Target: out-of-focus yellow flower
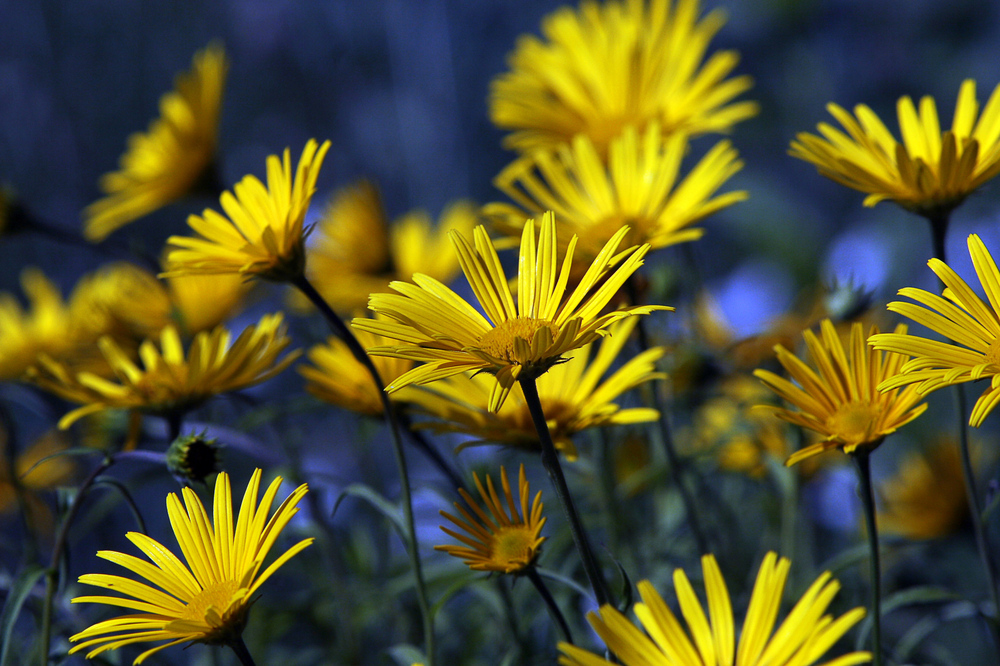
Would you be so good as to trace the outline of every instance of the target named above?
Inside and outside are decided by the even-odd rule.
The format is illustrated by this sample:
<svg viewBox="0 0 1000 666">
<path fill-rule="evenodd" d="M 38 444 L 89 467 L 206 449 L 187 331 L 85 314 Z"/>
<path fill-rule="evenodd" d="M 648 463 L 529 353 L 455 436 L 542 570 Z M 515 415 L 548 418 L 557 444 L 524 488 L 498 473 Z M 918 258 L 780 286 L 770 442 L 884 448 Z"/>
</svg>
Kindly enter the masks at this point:
<svg viewBox="0 0 1000 666">
<path fill-rule="evenodd" d="M 846 350 L 832 322 L 826 318 L 821 324 L 821 339 L 808 330 L 803 333 L 815 370 L 780 345 L 776 347 L 778 359 L 795 383 L 766 370 L 758 369 L 753 374 L 778 395 L 796 407 L 797 411 L 779 407 L 763 406 L 780 418 L 823 435 L 824 441 L 800 449 L 788 458 L 785 465 L 791 465 L 827 450 L 837 448 L 849 454 L 860 447 L 869 450 L 876 448 L 886 436 L 916 418 L 927 409 L 926 403 L 917 405 L 921 397 L 914 387 L 881 392 L 877 388 L 884 380 L 896 376 L 907 359 L 903 354 L 879 352 L 868 348 L 861 323 L 854 322 Z M 896 328 L 896 335 L 905 334 L 905 324 Z M 868 337 L 878 334 L 878 328 L 873 326 Z"/>
<path fill-rule="evenodd" d="M 501 172 L 493 183 L 521 207 L 498 203 L 486 205 L 483 212 L 492 219 L 502 234 L 519 236 L 526 219 L 551 209 L 558 219 L 560 236 L 567 239 L 574 234 L 578 236 L 578 260 L 586 264 L 594 258 L 609 238 L 623 226 L 630 227 L 626 245 L 648 243 L 654 249 L 699 239 L 705 230 L 692 226 L 710 215 L 748 197 L 745 191 L 731 192 L 714 197 L 715 192 L 744 165 L 728 140 L 717 143 L 681 181 L 678 177 L 681 161 L 688 148 L 687 136 L 676 134 L 664 137 L 658 122 L 653 121 L 641 134 L 631 125 L 611 140 L 606 163 L 593 141 L 585 135 L 578 135 L 569 143 L 547 150 L 540 150 L 516 160 Z"/>
<path fill-rule="evenodd" d="M 26 312 L 14 296 L 6 292 L 0 293 L 0 381 L 19 379 L 34 362 L 40 351 L 55 357 L 61 357 L 75 347 L 71 314 L 56 286 L 38 269 L 26 268 L 21 273 L 21 285 L 29 303 L 29 308 Z"/>
<path fill-rule="evenodd" d="M 944 439 L 925 452 L 911 452 L 902 459 L 895 475 L 879 484 L 877 490 L 881 505 L 877 518 L 879 529 L 917 540 L 940 538 L 956 532 L 969 518 L 969 508 L 958 445 L 955 441 Z"/>
<path fill-rule="evenodd" d="M 487 317 L 439 281 L 417 273 L 413 278 L 415 284 L 395 282 L 390 286 L 399 294 L 372 294 L 368 307 L 392 320 L 353 319 L 353 327 L 382 335 L 403 344 L 370 348 L 368 353 L 425 362 L 399 377 L 386 388 L 391 392 L 412 384 L 424 384 L 465 372 L 486 371 L 497 378 L 488 403 L 488 410 L 497 412 L 520 377 L 537 378 L 564 359 L 566 353 L 589 343 L 606 334 L 609 327 L 618 320 L 671 308 L 656 305 L 635 306 L 601 314 L 628 277 L 640 267 L 649 245 L 625 250 L 616 269 L 612 273 L 611 264 L 628 229 L 624 227 L 612 237 L 570 294 L 566 294 L 576 241 L 571 239 L 561 269 L 557 260 L 556 223 L 551 212 L 544 214 L 536 240 L 534 220 L 527 222 L 521 240 L 516 304 L 492 241 L 483 226 L 475 227 L 473 244 L 455 231 L 451 235 L 461 266 Z"/>
<path fill-rule="evenodd" d="M 534 564 L 545 538 L 540 535 L 547 518 L 542 517 L 541 491 L 537 492 L 529 507 L 530 490 L 522 463 L 519 473 L 519 513 L 505 469 L 501 465 L 501 483 L 509 514 L 490 477 L 486 477 L 486 489 L 474 473 L 476 486 L 490 513 L 484 512 L 465 489 L 457 490 L 472 512 L 462 507 L 458 502 L 453 504 L 462 517 L 454 516 L 444 511 L 439 512 L 462 530 L 464 535 L 441 525 L 442 531 L 464 543 L 467 546 L 439 545 L 434 548 L 463 559 L 465 564 L 472 570 L 517 574 Z"/>
<path fill-rule="evenodd" d="M 59 427 L 64 429 L 85 415 L 113 408 L 136 410 L 164 415 L 192 409 L 213 395 L 233 391 L 265 381 L 285 369 L 298 355 L 298 350 L 278 358 L 291 341 L 286 335 L 282 314 L 263 316 L 257 325 L 249 326 L 232 342 L 230 332 L 222 326 L 196 335 L 186 355 L 176 325 L 170 324 L 161 331 L 159 346 L 152 340 L 145 340 L 138 350 L 142 367 L 133 362 L 111 337 L 103 337 L 99 342 L 100 349 L 116 375 L 111 380 L 86 372 L 74 373 L 63 364 L 43 355 L 29 373 L 30 379 L 43 388 L 69 401 L 83 405 L 60 418 Z"/>
<path fill-rule="evenodd" d="M 725 22 L 724 13 L 715 10 L 699 20 L 699 0 L 633 0 L 609 2 L 584 2 L 577 11 L 566 6 L 545 17 L 541 26 L 545 40 L 523 35 L 508 60 L 510 70 L 492 81 L 490 93 L 490 118 L 497 127 L 514 131 L 504 139 L 504 146 L 526 153 L 568 142 L 577 134 L 588 135 L 602 154 L 609 141 L 630 124 L 644 130 L 648 122 L 658 121 L 664 132 L 695 134 L 729 131 L 735 124 L 758 113 L 755 102 L 730 102 L 753 85 L 749 76 L 725 79 L 738 63 L 736 51 L 718 51 L 704 61 L 709 42 Z"/>
<path fill-rule="evenodd" d="M 167 641 L 140 654 L 133 662 L 136 666 L 161 649 L 186 642 L 228 646 L 240 639 L 259 587 L 291 558 L 313 543 L 313 538 L 305 538 L 289 548 L 262 571 L 264 560 L 298 510 L 297 505 L 309 489 L 303 484 L 294 490 L 268 519 L 269 512 L 283 478 L 276 476 L 257 505 L 262 470 L 257 469 L 250 479 L 235 521 L 229 475 L 222 471 L 216 479 L 212 521 L 200 499 L 188 486 L 182 490 L 183 502 L 172 492 L 166 499 L 170 523 L 187 565 L 162 544 L 142 533 L 130 532 L 125 536 L 148 557 L 149 561 L 115 551 L 98 551 L 97 556 L 121 566 L 156 586 L 110 574 L 85 574 L 79 578 L 79 583 L 112 590 L 127 596 L 82 596 L 72 599 L 72 603 L 98 603 L 135 610 L 139 612 L 101 621 L 70 637 L 71 642 L 81 641 L 69 653 L 89 650 L 88 659 L 129 644 Z"/>
<path fill-rule="evenodd" d="M 157 335 L 171 320 L 171 302 L 167 291 L 162 283 L 150 272 L 134 264 L 122 261 L 106 264 L 81 278 L 75 286 L 69 300 L 69 308 L 80 339 L 92 344 L 103 335 L 109 335 L 122 344 L 136 346 L 142 339 Z"/>
<path fill-rule="evenodd" d="M 201 331 L 211 330 L 237 314 L 245 303 L 255 283 L 246 281 L 239 274 L 197 275 L 167 277 L 167 289 L 174 316 L 181 329 L 188 335 L 193 335 Z"/>
<path fill-rule="evenodd" d="M 32 495 L 36 492 L 53 489 L 69 480 L 76 468 L 69 456 L 57 456 L 40 463 L 45 458 L 68 448 L 69 444 L 64 433 L 57 430 L 49 430 L 16 456 L 13 471 L 9 465 L 10 454 L 7 452 L 8 442 L 7 432 L 0 430 L 0 515 L 10 513 L 18 509 L 15 485 L 15 479 L 28 494 L 25 499 L 29 502 L 32 516 L 35 520 L 50 522 L 51 517 L 45 506 Z"/>
<path fill-rule="evenodd" d="M 615 401 L 632 388 L 649 381 L 666 377 L 654 367 L 665 352 L 661 347 L 650 349 L 627 361 L 602 383 L 602 378 L 617 358 L 637 322 L 634 317 L 611 326 L 595 357 L 591 360 L 591 344 L 567 353 L 563 362 L 554 366 L 536 381 L 539 398 L 556 448 L 572 461 L 578 454 L 571 438 L 577 433 L 592 427 L 649 422 L 659 418 L 659 411 L 649 408 L 621 408 Z M 521 388 L 516 385 L 502 407 L 494 413 L 488 409 L 493 380 L 487 377 L 464 374 L 448 378 L 409 393 L 406 398 L 422 414 L 435 419 L 418 425 L 439 433 L 450 432 L 470 435 L 476 439 L 460 445 L 459 450 L 469 446 L 495 444 L 534 451 L 540 451 L 540 442 Z"/>
<path fill-rule="evenodd" d="M 814 664 L 852 627 L 865 616 L 864 608 L 855 608 L 835 619 L 825 612 L 841 586 L 828 572 L 823 573 L 805 592 L 776 631 L 774 627 L 790 566 L 789 560 L 769 552 L 761 565 L 738 640 L 729 593 L 715 558 L 710 554 L 701 558 L 708 604 L 708 617 L 683 569 L 674 570 L 674 585 L 681 612 L 688 626 L 687 632 L 649 581 L 642 581 L 637 585 L 643 601 L 634 605 L 634 611 L 646 632 L 641 631 L 625 616 L 608 603 L 598 613 L 588 613 L 588 620 L 620 662 L 626 666 L 674 666 L 678 665 L 729 666 L 802 666 Z M 559 643 L 560 664 L 564 666 L 607 666 L 613 662 L 567 643 Z M 848 666 L 870 662 L 872 655 L 867 652 L 853 652 L 823 663 L 822 666 Z"/>
<path fill-rule="evenodd" d="M 978 235 L 973 234 L 968 237 L 968 246 L 977 276 L 987 295 L 988 306 L 953 269 L 939 259 L 931 258 L 927 264 L 945 285 L 943 297 L 921 289 L 907 287 L 899 290 L 898 295 L 913 299 L 916 303 L 895 301 L 888 304 L 889 309 L 949 338 L 954 344 L 906 334 L 905 330 L 871 337 L 870 342 L 875 348 L 913 357 L 894 372 L 881 377 L 880 390 L 890 391 L 908 384 L 922 395 L 947 386 L 987 378 L 991 381 L 974 406 L 968 423 L 973 427 L 979 427 L 1000 401 L 1000 271 L 990 253 Z"/>
<path fill-rule="evenodd" d="M 200 182 L 213 176 L 221 102 L 228 64 L 223 47 L 216 42 L 195 54 L 191 70 L 177 76 L 174 89 L 160 98 L 160 117 L 153 121 L 146 133 L 136 132 L 128 138 L 126 152 L 120 157 L 120 170 L 105 174 L 100 181 L 101 188 L 107 196 L 89 205 L 84 212 L 83 236 L 92 241 L 100 241 L 115 230 L 180 198 L 197 188 Z"/>
<path fill-rule="evenodd" d="M 259 278 L 274 281 L 290 281 L 302 276 L 305 265 L 305 236 L 304 221 L 315 187 L 320 168 L 330 145 L 329 140 L 320 145 L 311 138 L 305 147 L 293 176 L 289 148 L 285 150 L 282 159 L 273 154 L 267 158 L 267 187 L 254 175 L 246 175 L 232 190 L 222 193 L 220 203 L 228 217 L 208 208 L 201 217 L 191 214 L 187 223 L 200 237 L 171 236 L 167 243 L 172 246 L 167 255 L 167 270 L 162 277 L 208 274 L 238 273 L 246 279 Z"/>
<path fill-rule="evenodd" d="M 318 222 L 311 238 L 306 273 L 309 280 L 335 311 L 350 312 L 365 308 L 369 294 L 389 291 L 389 283 L 394 280 L 410 280 L 415 273 L 421 273 L 447 284 L 460 272 L 459 263 L 447 237 L 452 229 L 464 235 L 470 234 L 478 218 L 478 209 L 469 201 L 458 201 L 448 205 L 435 226 L 424 211 L 412 211 L 389 224 L 376 188 L 365 180 L 337 191 Z M 304 306 L 303 299 L 299 294 L 295 304 Z"/>
<path fill-rule="evenodd" d="M 930 217 L 945 214 L 963 201 L 966 196 L 1000 173 L 1000 84 L 994 90 L 980 116 L 975 81 L 970 79 L 963 82 L 959 92 L 951 129 L 941 132 L 935 100 L 927 95 L 920 100 L 919 114 L 910 96 L 901 97 L 896 105 L 903 142 L 899 143 L 874 112 L 867 105 L 859 104 L 854 109 L 856 118 L 835 103 L 828 104 L 827 109 L 843 126 L 845 133 L 825 123 L 817 125 L 822 137 L 800 132 L 791 145 L 790 154 L 817 165 L 820 173 L 846 186 L 868 194 L 863 205 L 872 206 L 883 200 L 891 200 L 908 210 Z"/>
</svg>

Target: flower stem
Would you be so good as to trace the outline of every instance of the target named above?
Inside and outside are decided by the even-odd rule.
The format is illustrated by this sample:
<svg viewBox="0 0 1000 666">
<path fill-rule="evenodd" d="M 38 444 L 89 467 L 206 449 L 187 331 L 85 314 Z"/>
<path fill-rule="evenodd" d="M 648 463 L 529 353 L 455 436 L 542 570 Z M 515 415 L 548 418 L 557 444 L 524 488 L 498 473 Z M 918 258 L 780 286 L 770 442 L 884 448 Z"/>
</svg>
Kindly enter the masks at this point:
<svg viewBox="0 0 1000 666">
<path fill-rule="evenodd" d="M 256 666 L 256 665 L 246 645 L 241 636 L 229 643 L 230 646 L 236 654 L 240 662 L 244 666 Z"/>
<path fill-rule="evenodd" d="M 562 613 L 540 575 L 533 565 L 526 568 L 526 575 L 535 587 L 545 603 L 550 614 L 558 626 L 564 641 L 572 645 L 573 641 L 569 627 Z"/>
<path fill-rule="evenodd" d="M 306 278 L 302 274 L 291 282 L 306 296 L 323 315 L 331 329 L 349 348 L 357 360 L 365 366 L 377 387 L 391 434 L 396 462 L 400 477 L 401 497 L 406 525 L 410 564 L 414 574 L 418 605 L 420 610 L 423 628 L 427 666 L 434 666 L 434 633 L 433 622 L 419 555 L 407 465 L 399 426 L 394 410 L 384 389 L 384 383 L 370 357 L 347 326 Z"/>
<path fill-rule="evenodd" d="M 569 491 L 538 395 L 536 383 L 533 377 L 522 375 L 519 381 L 541 444 L 541 460 L 554 486 L 568 520 L 575 543 L 580 555 L 585 572 L 592 588 L 599 606 L 610 603 L 610 598 L 605 581 Z"/>
<path fill-rule="evenodd" d="M 45 574 L 46 586 L 41 619 L 40 642 L 40 665 L 45 666 L 49 663 L 49 654 L 52 625 L 52 615 L 55 595 L 59 582 L 59 564 L 67 544 L 69 530 L 82 504 L 83 500 L 90 488 L 99 476 L 115 462 L 114 456 L 107 456 L 88 476 L 81 485 L 60 527 L 55 540 L 49 566 Z"/>
<path fill-rule="evenodd" d="M 450 464 L 424 435 L 422 431 L 414 427 L 405 413 L 398 413 L 397 417 L 405 428 L 418 449 L 423 452 L 456 489 L 464 486 L 461 476 L 455 468 Z"/>
<path fill-rule="evenodd" d="M 870 464 L 870 451 L 858 448 L 851 455 L 857 467 L 860 485 L 860 492 L 863 504 L 870 549 L 870 567 L 872 598 L 872 641 L 873 665 L 881 666 L 882 662 L 881 635 L 881 577 L 880 558 L 875 513 L 874 493 L 871 481 Z"/>
</svg>

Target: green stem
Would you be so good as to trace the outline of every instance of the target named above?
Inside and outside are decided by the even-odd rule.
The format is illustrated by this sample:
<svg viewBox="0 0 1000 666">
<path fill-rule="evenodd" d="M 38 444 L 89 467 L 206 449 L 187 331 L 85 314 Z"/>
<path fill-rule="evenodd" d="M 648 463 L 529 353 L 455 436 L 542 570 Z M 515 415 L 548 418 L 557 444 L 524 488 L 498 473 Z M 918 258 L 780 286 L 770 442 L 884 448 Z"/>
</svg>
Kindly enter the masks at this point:
<svg viewBox="0 0 1000 666">
<path fill-rule="evenodd" d="M 243 666 L 256 666 L 254 661 L 242 637 L 239 637 L 229 644 L 237 656 Z"/>
<path fill-rule="evenodd" d="M 519 381 L 541 444 L 541 461 L 554 486 L 569 523 L 573 537 L 585 571 L 599 606 L 603 606 L 611 601 L 604 578 L 596 559 L 581 520 L 573 502 L 547 423 L 538 394 L 535 379 L 523 373 Z"/>
<path fill-rule="evenodd" d="M 573 641 L 569 627 L 562 613 L 540 575 L 538 573 L 534 566 L 529 566 L 526 571 L 526 575 L 535 587 L 546 606 L 550 614 L 558 626 L 564 641 L 572 645 Z"/>
<path fill-rule="evenodd" d="M 860 493 L 862 499 L 870 549 L 870 567 L 872 598 L 871 604 L 872 610 L 872 641 L 873 665 L 881 666 L 882 662 L 881 635 L 881 579 L 880 556 L 876 523 L 874 495 L 871 480 L 869 450 L 858 448 L 851 455 L 857 467 L 860 485 Z"/>
<path fill-rule="evenodd" d="M 108 456 L 91 473 L 82 483 L 75 497 L 57 534 L 54 544 L 49 566 L 45 575 L 46 587 L 41 619 L 40 642 L 40 665 L 45 666 L 49 663 L 49 653 L 52 625 L 52 615 L 55 595 L 59 582 L 59 567 L 63 552 L 67 545 L 69 530 L 83 502 L 84 497 L 97 478 L 113 464 L 115 460 L 113 456 Z"/>
<path fill-rule="evenodd" d="M 419 555 L 407 465 L 399 426 L 395 412 L 384 389 L 385 385 L 371 359 L 351 331 L 308 280 L 303 275 L 291 280 L 293 284 L 312 302 L 323 315 L 331 329 L 349 348 L 357 360 L 365 366 L 377 387 L 391 434 L 396 462 L 400 478 L 401 497 L 406 525 L 409 557 L 415 580 L 418 604 L 422 619 L 427 666 L 434 666 L 434 633 L 433 622 Z"/>
</svg>

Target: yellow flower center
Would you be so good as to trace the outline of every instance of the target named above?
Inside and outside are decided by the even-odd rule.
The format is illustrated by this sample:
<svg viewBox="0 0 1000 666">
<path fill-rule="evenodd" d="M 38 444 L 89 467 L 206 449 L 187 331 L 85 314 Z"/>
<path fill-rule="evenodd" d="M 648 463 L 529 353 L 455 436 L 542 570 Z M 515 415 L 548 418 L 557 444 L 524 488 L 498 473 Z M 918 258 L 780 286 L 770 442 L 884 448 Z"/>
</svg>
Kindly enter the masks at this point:
<svg viewBox="0 0 1000 666">
<path fill-rule="evenodd" d="M 992 365 L 1000 365 L 1000 338 L 996 338 L 991 341 L 990 345 L 984 357 L 985 363 Z"/>
<path fill-rule="evenodd" d="M 881 411 L 880 407 L 866 402 L 852 402 L 843 405 L 831 416 L 827 419 L 826 426 L 832 437 L 845 443 L 845 451 L 849 452 L 859 445 L 874 443 L 883 437 L 877 430 L 878 421 Z"/>
<path fill-rule="evenodd" d="M 494 536 L 491 546 L 490 558 L 494 563 L 508 568 L 508 572 L 519 571 L 529 564 L 534 558 L 536 551 L 534 547 L 535 539 L 531 529 L 524 525 L 502 527 Z"/>
<path fill-rule="evenodd" d="M 218 615 L 223 617 L 228 609 L 234 594 L 239 588 L 239 580 L 226 580 L 207 587 L 188 603 L 181 618 L 187 620 L 212 626 L 207 619 L 209 609 L 213 608 Z"/>
<path fill-rule="evenodd" d="M 554 339 L 558 334 L 558 328 L 549 321 L 528 317 L 521 317 L 504 321 L 483 335 L 479 342 L 481 350 L 494 358 L 511 363 L 522 363 L 527 359 L 518 359 L 515 350 L 515 339 L 522 339 L 530 343 L 536 332 L 544 328 L 548 328 Z"/>
</svg>

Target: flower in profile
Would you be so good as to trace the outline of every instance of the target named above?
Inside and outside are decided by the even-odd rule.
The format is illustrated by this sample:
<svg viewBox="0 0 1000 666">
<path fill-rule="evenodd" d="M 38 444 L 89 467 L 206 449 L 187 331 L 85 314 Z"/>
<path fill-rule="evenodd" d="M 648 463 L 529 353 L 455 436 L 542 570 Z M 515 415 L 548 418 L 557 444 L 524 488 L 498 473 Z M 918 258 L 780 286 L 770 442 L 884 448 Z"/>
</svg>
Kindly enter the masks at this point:
<svg viewBox="0 0 1000 666">
<path fill-rule="evenodd" d="M 821 339 L 808 329 L 803 333 L 815 370 L 780 345 L 775 348 L 778 360 L 796 384 L 767 370 L 759 369 L 753 373 L 779 396 L 796 407 L 797 412 L 783 407 L 763 406 L 781 419 L 819 433 L 824 437 L 823 441 L 803 448 L 789 457 L 785 465 L 791 465 L 827 450 L 838 448 L 849 454 L 860 447 L 867 450 L 875 449 L 886 436 L 916 418 L 926 410 L 927 404 L 916 405 L 922 396 L 912 387 L 884 392 L 877 388 L 883 380 L 896 376 L 907 359 L 903 354 L 878 352 L 867 347 L 862 324 L 858 321 L 852 325 L 846 350 L 832 322 L 826 318 L 821 324 Z M 906 333 L 905 324 L 896 327 L 897 336 Z M 869 336 L 878 334 L 878 327 L 872 326 Z"/>
<path fill-rule="evenodd" d="M 216 479 L 212 522 L 198 496 L 189 488 L 182 489 L 183 504 L 174 492 L 167 496 L 167 513 L 186 565 L 164 545 L 142 533 L 130 532 L 125 535 L 150 561 L 115 551 L 98 551 L 97 556 L 121 566 L 159 588 L 125 577 L 106 574 L 85 574 L 78 579 L 80 583 L 116 591 L 129 596 L 83 596 L 72 599 L 72 603 L 97 603 L 136 610 L 139 614 L 125 615 L 96 623 L 69 639 L 77 643 L 69 653 L 87 650 L 88 659 L 129 644 L 167 641 L 140 654 L 132 663 L 139 664 L 158 651 L 182 643 L 203 643 L 211 645 L 232 645 L 240 639 L 257 592 L 261 585 L 289 560 L 313 542 L 311 537 L 298 542 L 261 571 L 264 561 L 283 530 L 298 511 L 297 505 L 308 490 L 305 483 L 294 490 L 267 519 L 282 480 L 279 476 L 269 486 L 257 505 L 262 470 L 257 469 L 249 481 L 235 524 L 229 475 L 222 471 Z"/>
<path fill-rule="evenodd" d="M 89 241 L 100 241 L 117 229 L 166 205 L 181 198 L 198 187 L 201 182 L 213 178 L 221 102 L 228 65 L 223 46 L 214 43 L 195 54 L 191 70 L 178 76 L 173 90 L 160 98 L 160 117 L 153 121 L 146 133 L 136 132 L 129 137 L 126 151 L 120 159 L 120 170 L 103 175 L 99 185 L 107 196 L 91 204 L 84 211 L 83 234 Z"/>
<path fill-rule="evenodd" d="M 385 390 L 393 392 L 411 384 L 424 384 L 468 371 L 487 371 L 497 378 L 488 403 L 489 411 L 498 411 L 515 383 L 521 378 L 536 378 L 563 359 L 565 354 L 606 334 L 610 324 L 627 317 L 672 309 L 664 306 L 635 306 L 600 314 L 628 278 L 640 265 L 650 246 L 645 245 L 616 254 L 629 228 L 623 227 L 607 243 L 568 297 L 566 293 L 576 240 L 571 238 L 560 270 L 557 258 L 556 222 L 551 211 L 544 214 L 536 243 L 535 220 L 527 221 L 521 239 L 516 303 L 494 246 L 482 225 L 475 228 L 473 244 L 454 231 L 451 236 L 463 270 L 487 318 L 441 282 L 417 273 L 413 278 L 414 283 L 392 282 L 396 294 L 371 294 L 369 308 L 390 320 L 353 319 L 352 326 L 404 343 L 370 348 L 368 353 L 425 362 L 397 378 Z M 609 276 L 614 259 L 622 261 Z"/>
<path fill-rule="evenodd" d="M 329 140 L 320 145 L 311 138 L 303 150 L 296 172 L 292 173 L 289 148 L 285 150 L 282 158 L 272 155 L 267 158 L 267 187 L 254 175 L 247 175 L 229 191 L 221 194 L 220 203 L 228 217 L 208 208 L 201 217 L 191 214 L 187 223 L 201 237 L 171 236 L 167 242 L 173 247 L 167 254 L 167 269 L 160 277 L 169 277 L 189 275 L 240 273 L 246 280 L 254 277 L 274 281 L 289 281 L 302 276 L 305 264 L 305 235 L 304 220 L 312 197 L 320 168 L 330 145 Z"/>
<path fill-rule="evenodd" d="M 212 396 L 258 384 L 281 372 L 299 355 L 297 350 L 279 360 L 279 356 L 291 342 L 285 331 L 281 314 L 265 315 L 256 325 L 248 326 L 233 342 L 230 331 L 221 326 L 195 336 L 186 355 L 176 325 L 170 324 L 161 331 L 159 345 L 147 338 L 138 349 L 141 366 L 132 360 L 112 338 L 104 337 L 98 342 L 101 351 L 114 372 L 114 379 L 106 379 L 89 372 L 73 372 L 64 364 L 43 355 L 29 373 L 29 378 L 43 388 L 69 401 L 83 405 L 60 418 L 59 427 L 66 428 L 81 417 L 108 409 L 129 409 L 164 415 L 193 409 Z"/>
<path fill-rule="evenodd" d="M 688 146 L 687 137 L 678 133 L 664 137 L 658 122 L 652 122 L 641 135 L 631 125 L 611 141 L 607 162 L 602 158 L 592 140 L 585 135 L 577 135 L 571 142 L 549 150 L 540 150 L 516 160 L 498 175 L 493 183 L 521 207 L 498 203 L 484 206 L 484 214 L 490 216 L 500 231 L 508 235 L 519 235 L 526 217 L 552 209 L 566 239 L 571 233 L 578 236 L 579 261 L 590 261 L 618 229 L 626 225 L 631 229 L 626 244 L 650 243 L 652 250 L 700 238 L 705 230 L 692 226 L 710 215 L 748 197 L 742 190 L 711 197 L 743 164 L 729 141 L 720 142 L 706 154 L 682 181 L 677 183 L 680 164 Z"/>
<path fill-rule="evenodd" d="M 474 479 L 479 493 L 487 507 L 488 513 L 481 508 L 465 489 L 458 490 L 471 512 L 457 502 L 453 504 L 462 517 L 454 516 L 442 510 L 441 514 L 462 530 L 465 535 L 441 525 L 441 530 L 467 546 L 439 545 L 434 548 L 463 559 L 464 563 L 472 570 L 517 574 L 534 564 L 545 538 L 539 535 L 547 519 L 542 517 L 541 491 L 537 492 L 529 507 L 529 487 L 523 463 L 520 467 L 518 502 L 514 498 L 505 469 L 501 465 L 501 484 L 509 513 L 497 491 L 490 476 L 486 475 L 486 489 L 474 473 Z"/>
<path fill-rule="evenodd" d="M 881 506 L 878 515 L 879 529 L 904 536 L 913 540 L 935 539 L 955 533 L 969 518 L 969 508 L 958 445 L 955 441 L 945 438 L 926 451 L 911 452 L 902 459 L 895 475 L 879 484 L 877 491 Z"/>
<path fill-rule="evenodd" d="M 649 581 L 641 581 L 638 586 L 642 601 L 633 607 L 645 633 L 611 605 L 604 605 L 598 613 L 588 613 L 588 620 L 607 646 L 625 666 L 665 666 L 677 664 L 697 664 L 705 666 L 800 666 L 813 664 L 823 657 L 836 642 L 866 614 L 863 608 L 855 608 L 835 619 L 826 612 L 841 585 L 827 572 L 821 574 L 805 592 L 775 632 L 774 627 L 790 566 L 789 560 L 768 552 L 758 572 L 741 634 L 737 642 L 730 596 L 714 555 L 705 555 L 701 559 L 708 603 L 708 617 L 684 571 L 676 568 L 673 579 L 681 612 L 688 626 L 688 633 Z M 566 643 L 559 643 L 560 664 L 567 666 L 603 666 L 613 662 Z M 870 662 L 872 655 L 867 652 L 851 652 L 818 666 L 847 666 Z"/>
<path fill-rule="evenodd" d="M 80 343 L 90 347 L 103 335 L 111 335 L 120 345 L 135 348 L 142 339 L 155 336 L 171 321 L 172 307 L 168 292 L 154 274 L 130 262 L 118 261 L 102 265 L 96 270 L 81 277 L 76 284 L 69 298 L 69 306 Z"/>
<path fill-rule="evenodd" d="M 966 196 L 1000 173 L 1000 84 L 995 88 L 980 117 L 975 80 L 968 79 L 961 84 L 951 129 L 941 132 L 935 101 L 928 95 L 920 100 L 919 113 L 909 95 L 898 99 L 897 110 L 903 141 L 899 143 L 869 106 L 859 104 L 854 109 L 856 118 L 838 105 L 831 103 L 826 108 L 842 125 L 847 134 L 825 123 L 819 123 L 818 129 L 822 137 L 800 132 L 791 145 L 790 154 L 816 165 L 820 173 L 839 183 L 868 194 L 863 205 L 872 206 L 883 200 L 891 200 L 908 210 L 930 217 L 946 214 L 964 200 Z"/>
<path fill-rule="evenodd" d="M 26 312 L 14 296 L 6 292 L 0 292 L 0 380 L 6 381 L 21 378 L 27 369 L 34 364 L 38 354 L 43 352 L 55 357 L 63 356 L 75 347 L 71 314 L 55 284 L 38 269 L 26 268 L 21 273 L 21 285 L 30 305 Z"/>
<path fill-rule="evenodd" d="M 894 301 L 887 308 L 947 337 L 956 345 L 900 332 L 875 336 L 868 341 L 876 348 L 914 357 L 896 371 L 883 377 L 878 389 L 888 391 L 911 383 L 921 396 L 943 387 L 986 378 L 991 381 L 974 406 L 968 423 L 978 428 L 1000 400 L 1000 272 L 989 251 L 978 235 L 973 234 L 968 237 L 968 246 L 975 270 L 988 298 L 988 306 L 953 269 L 939 259 L 931 258 L 927 264 L 945 286 L 943 297 L 918 288 L 903 288 L 897 293 L 917 303 Z"/>
<path fill-rule="evenodd" d="M 537 391 L 556 448 L 572 461 L 578 456 L 572 436 L 588 428 L 649 422 L 659 418 L 659 411 L 651 408 L 622 408 L 615 402 L 622 394 L 648 381 L 665 378 L 666 374 L 656 371 L 656 363 L 666 352 L 661 346 L 647 350 L 626 362 L 605 380 L 601 380 L 616 360 L 636 323 L 635 317 L 612 324 L 594 359 L 590 358 L 592 343 L 567 353 L 564 362 L 554 366 L 537 380 Z M 447 378 L 410 392 L 406 399 L 420 413 L 434 420 L 417 424 L 439 433 L 462 433 L 476 438 L 459 446 L 458 450 L 477 445 L 493 444 L 539 452 L 541 445 L 520 386 L 515 386 L 501 408 L 494 413 L 488 409 L 493 380 L 481 375 L 462 374 Z"/>
<path fill-rule="evenodd" d="M 498 76 L 491 84 L 489 110 L 494 125 L 514 132 L 505 138 L 504 145 L 525 154 L 569 142 L 577 133 L 589 136 L 602 154 L 609 141 L 630 124 L 643 130 L 648 122 L 658 121 L 664 132 L 695 134 L 729 131 L 735 124 L 758 113 L 754 102 L 730 102 L 753 85 L 749 76 L 726 79 L 740 59 L 735 51 L 718 51 L 704 61 L 709 42 L 726 21 L 723 13 L 715 10 L 699 20 L 699 0 L 657 0 L 614 1 L 585 3 L 578 11 L 564 6 L 542 20 L 543 39 L 523 35 L 508 60 L 511 71 Z"/>
<path fill-rule="evenodd" d="M 392 280 L 410 280 L 415 273 L 421 273 L 448 284 L 460 272 L 459 264 L 448 239 L 451 229 L 468 236 L 478 219 L 478 209 L 469 201 L 455 201 L 445 208 L 435 226 L 425 211 L 412 211 L 389 223 L 376 188 L 366 180 L 339 190 L 324 211 L 310 239 L 309 258 L 306 273 L 309 280 L 336 312 L 352 312 L 365 308 L 369 294 L 388 291 Z"/>
</svg>

